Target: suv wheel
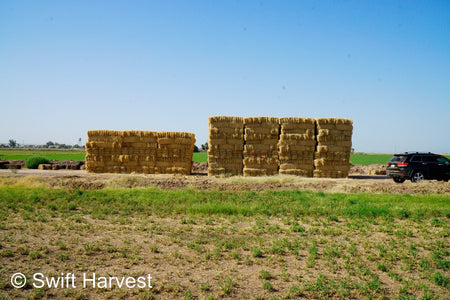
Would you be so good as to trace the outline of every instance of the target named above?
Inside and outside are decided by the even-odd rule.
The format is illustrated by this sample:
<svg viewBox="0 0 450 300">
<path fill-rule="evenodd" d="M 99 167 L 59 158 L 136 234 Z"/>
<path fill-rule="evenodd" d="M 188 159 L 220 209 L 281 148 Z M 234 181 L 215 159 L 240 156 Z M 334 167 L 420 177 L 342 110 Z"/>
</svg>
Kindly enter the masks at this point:
<svg viewBox="0 0 450 300">
<path fill-rule="evenodd" d="M 397 183 L 402 183 L 406 180 L 404 178 L 394 177 L 393 176 L 393 181 Z"/>
<path fill-rule="evenodd" d="M 421 181 L 425 179 L 425 177 L 422 171 L 414 171 L 411 178 L 411 182 L 412 182 L 416 183 Z"/>
</svg>

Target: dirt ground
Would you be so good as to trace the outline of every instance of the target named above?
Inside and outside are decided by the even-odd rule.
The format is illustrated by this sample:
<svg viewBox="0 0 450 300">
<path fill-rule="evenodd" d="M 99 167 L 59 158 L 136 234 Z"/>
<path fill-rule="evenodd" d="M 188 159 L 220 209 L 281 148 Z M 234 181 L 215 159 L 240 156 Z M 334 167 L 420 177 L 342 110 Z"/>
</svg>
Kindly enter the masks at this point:
<svg viewBox="0 0 450 300">
<path fill-rule="evenodd" d="M 292 189 L 328 192 L 358 193 L 360 192 L 383 193 L 418 194 L 450 194 L 450 182 L 426 181 L 419 183 L 412 183 L 407 181 L 402 184 L 394 183 L 390 178 L 380 175 L 367 175 L 371 171 L 379 169 L 381 165 L 363 166 L 353 166 L 349 178 L 336 179 L 316 178 L 309 178 L 280 175 L 268 177 L 243 177 L 239 176 L 219 178 L 207 176 L 205 165 L 197 164 L 193 169 L 193 175 L 188 176 L 180 175 L 154 175 L 132 174 L 89 174 L 84 170 L 32 170 L 28 169 L 12 170 L 0 170 L 0 185 L 39 186 L 62 187 L 70 189 L 82 189 L 86 190 L 110 188 L 138 188 L 155 187 L 166 189 L 193 188 L 203 190 L 243 191 L 250 190 L 255 191 Z"/>
<path fill-rule="evenodd" d="M 448 279 L 448 269 L 440 270 L 448 261 L 448 218 L 438 217 L 432 219 L 362 218 L 353 219 L 342 216 L 322 216 L 281 217 L 218 215 L 207 216 L 187 215 L 160 216 L 137 212 L 131 213 L 125 209 L 108 209 L 100 215 L 87 213 L 91 203 L 81 203 L 71 208 L 57 203 L 64 202 L 57 199 L 35 208 L 25 202 L 3 202 L 0 231 L 0 299 L 231 299 L 360 299 L 369 298 L 384 299 L 399 298 L 448 299 L 448 288 L 441 282 Z M 194 165 L 193 175 L 91 174 L 83 170 L 0 170 L 0 186 L 49 187 L 71 189 L 141 188 L 154 187 L 165 189 L 188 188 L 206 190 L 243 191 L 284 190 L 289 189 L 349 193 L 450 194 L 450 183 L 434 181 L 397 184 L 387 177 L 367 175 L 381 166 L 354 166 L 348 179 L 305 178 L 296 176 L 246 177 L 229 177 L 217 178 L 207 176 L 204 165 Z M 81 288 L 82 273 L 103 276 L 139 276 L 151 273 L 153 287 L 149 289 Z M 32 288 L 29 283 L 24 289 L 15 289 L 9 284 L 11 275 L 19 271 L 30 276 L 38 272 L 51 276 L 72 273 L 77 275 L 77 288 Z"/>
</svg>

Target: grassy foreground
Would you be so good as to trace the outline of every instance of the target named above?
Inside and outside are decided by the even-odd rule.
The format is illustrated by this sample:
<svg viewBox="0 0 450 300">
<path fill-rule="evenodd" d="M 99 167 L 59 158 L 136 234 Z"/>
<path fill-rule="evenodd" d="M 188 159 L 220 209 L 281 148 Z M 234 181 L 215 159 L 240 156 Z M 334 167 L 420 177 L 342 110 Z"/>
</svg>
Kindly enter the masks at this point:
<svg viewBox="0 0 450 300">
<path fill-rule="evenodd" d="M 91 191 L 32 188 L 0 187 L 0 298 L 111 298 L 134 297 L 140 299 L 206 299 L 233 298 L 237 299 L 354 298 L 447 299 L 450 292 L 450 197 L 446 195 L 337 194 L 303 191 L 225 192 L 218 191 L 141 189 L 125 190 L 97 190 Z M 79 277 L 84 273 L 95 273 L 99 276 L 142 276 L 149 273 L 153 278 L 153 289 L 105 288 L 33 288 L 30 282 L 35 271 L 57 278 L 62 273 L 73 272 Z M 10 276 L 16 272 L 22 272 L 30 278 L 24 290 L 11 288 Z"/>
</svg>

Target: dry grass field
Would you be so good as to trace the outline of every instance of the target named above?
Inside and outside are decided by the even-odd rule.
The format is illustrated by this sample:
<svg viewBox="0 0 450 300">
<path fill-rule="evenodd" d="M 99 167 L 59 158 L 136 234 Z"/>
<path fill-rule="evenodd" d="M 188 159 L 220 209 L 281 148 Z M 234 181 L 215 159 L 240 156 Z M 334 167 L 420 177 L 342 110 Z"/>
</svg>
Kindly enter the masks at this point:
<svg viewBox="0 0 450 300">
<path fill-rule="evenodd" d="M 288 177 L 249 178 L 213 178 L 202 176 L 89 175 L 81 171 L 33 172 L 4 170 L 0 175 L 0 298 L 61 299 L 320 299 L 328 298 L 339 299 L 448 299 L 450 292 L 450 184 L 436 181 L 398 185 L 387 179 L 313 179 Z M 152 288 L 119 288 L 116 283 L 109 288 L 82 287 L 82 276 L 94 274 L 108 278 L 152 276 Z M 34 273 L 41 273 L 55 280 L 69 273 L 76 274 L 76 288 L 34 287 Z M 28 282 L 22 290 L 13 288 L 9 278 L 18 271 L 27 275 Z M 392 186 L 393 192 L 385 191 Z"/>
</svg>

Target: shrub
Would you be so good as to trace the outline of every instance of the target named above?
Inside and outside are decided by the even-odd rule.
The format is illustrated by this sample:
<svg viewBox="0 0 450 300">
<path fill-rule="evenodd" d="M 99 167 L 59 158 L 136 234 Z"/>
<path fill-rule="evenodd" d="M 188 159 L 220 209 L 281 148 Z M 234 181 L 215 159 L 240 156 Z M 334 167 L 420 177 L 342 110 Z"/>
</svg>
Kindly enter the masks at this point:
<svg viewBox="0 0 450 300">
<path fill-rule="evenodd" d="M 35 156 L 27 159 L 25 165 L 28 169 L 37 169 L 40 163 L 41 164 L 49 164 L 50 162 L 47 158 L 40 156 Z"/>
</svg>

